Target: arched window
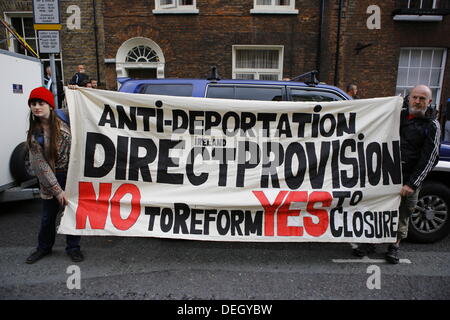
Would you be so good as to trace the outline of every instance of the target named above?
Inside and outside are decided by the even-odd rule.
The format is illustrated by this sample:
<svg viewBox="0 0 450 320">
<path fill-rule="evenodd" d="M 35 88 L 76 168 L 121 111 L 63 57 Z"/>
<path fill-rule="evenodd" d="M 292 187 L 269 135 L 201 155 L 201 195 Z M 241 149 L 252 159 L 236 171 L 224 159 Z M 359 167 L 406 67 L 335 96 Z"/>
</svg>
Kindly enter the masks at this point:
<svg viewBox="0 0 450 320">
<path fill-rule="evenodd" d="M 117 77 L 146 78 L 164 78 L 164 69 L 165 61 L 163 53 L 160 47 L 155 42 L 150 39 L 142 37 L 135 37 L 137 38 L 132 38 L 124 42 L 118 49 L 116 57 L 116 69 Z"/>
<path fill-rule="evenodd" d="M 126 58 L 126 62 L 159 62 L 159 58 L 157 53 L 151 48 L 147 46 L 142 45 L 134 48 L 129 51 Z"/>
</svg>

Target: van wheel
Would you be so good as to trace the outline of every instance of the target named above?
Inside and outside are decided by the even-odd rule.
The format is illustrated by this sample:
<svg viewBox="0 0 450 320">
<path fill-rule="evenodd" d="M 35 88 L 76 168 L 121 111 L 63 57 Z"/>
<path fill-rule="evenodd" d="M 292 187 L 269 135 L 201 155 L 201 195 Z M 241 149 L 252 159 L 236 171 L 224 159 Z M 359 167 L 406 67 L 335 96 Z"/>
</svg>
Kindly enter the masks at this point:
<svg viewBox="0 0 450 320">
<path fill-rule="evenodd" d="M 29 153 L 28 152 L 28 148 L 26 142 L 21 142 L 13 151 L 10 160 L 10 171 L 12 176 L 18 184 L 31 179 L 35 177 L 29 173 L 26 168 L 26 162 L 28 162 Z"/>
<path fill-rule="evenodd" d="M 424 184 L 421 190 L 420 190 L 418 202 L 414 211 L 411 216 L 408 233 L 408 240 L 421 243 L 433 243 L 447 236 L 450 232 L 450 189 L 441 183 L 432 181 Z"/>
</svg>

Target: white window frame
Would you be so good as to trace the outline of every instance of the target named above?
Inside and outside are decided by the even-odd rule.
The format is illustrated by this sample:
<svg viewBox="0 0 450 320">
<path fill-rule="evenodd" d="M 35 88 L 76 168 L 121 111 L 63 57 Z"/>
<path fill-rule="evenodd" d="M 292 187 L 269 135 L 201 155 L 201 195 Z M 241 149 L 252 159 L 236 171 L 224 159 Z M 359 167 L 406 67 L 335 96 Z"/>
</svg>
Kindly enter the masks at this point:
<svg viewBox="0 0 450 320">
<path fill-rule="evenodd" d="M 299 12 L 295 7 L 295 0 L 289 0 L 290 2 L 291 3 L 287 6 L 283 5 L 276 5 L 275 2 L 277 0 L 271 0 L 271 4 L 269 5 L 258 5 L 257 0 L 254 0 L 254 5 L 252 9 L 250 11 L 251 14 L 298 14 Z"/>
<path fill-rule="evenodd" d="M 435 105 L 437 109 L 440 106 L 441 94 L 443 83 L 447 54 L 447 48 L 431 47 L 402 47 L 401 50 L 409 50 L 409 59 L 411 59 L 411 50 L 421 50 L 421 62 L 424 49 L 425 50 L 433 50 L 433 56 L 434 54 L 434 50 L 442 50 L 443 54 L 441 64 L 439 68 L 441 70 L 440 75 L 439 82 L 438 86 L 430 86 L 431 75 L 430 71 L 430 77 L 428 83 L 417 83 L 414 85 L 408 85 L 408 80 L 410 68 L 410 62 L 408 62 L 408 66 L 407 81 L 406 85 L 398 85 L 398 73 L 397 76 L 396 91 L 401 90 L 407 92 L 411 89 L 416 85 L 423 84 L 428 85 L 432 89 L 437 89 L 436 94 L 436 100 L 432 101 L 432 105 Z M 400 67 L 400 57 L 399 55 L 398 69 L 406 67 Z M 438 67 L 431 66 L 430 69 L 438 69 Z"/>
<path fill-rule="evenodd" d="M 232 76 L 234 80 L 237 74 L 245 73 L 246 74 L 253 74 L 255 80 L 259 80 L 261 75 L 266 74 L 278 74 L 278 80 L 281 80 L 283 76 L 283 68 L 284 50 L 284 46 L 280 45 L 271 45 L 273 46 L 265 45 L 232 45 Z M 264 69 L 242 68 L 236 68 L 236 50 L 276 50 L 279 52 L 278 61 L 278 69 Z"/>
<path fill-rule="evenodd" d="M 159 45 L 151 39 L 142 37 L 135 37 L 127 40 L 120 46 L 117 52 L 115 59 L 108 59 L 108 63 L 115 63 L 117 77 L 128 77 L 128 69 L 155 69 L 156 71 L 157 79 L 161 79 L 164 78 L 165 60 L 163 52 Z M 138 46 L 143 46 L 151 48 L 158 56 L 158 62 L 130 62 L 126 61 L 128 53 Z M 118 88 L 120 88 L 120 84 L 121 83 L 117 82 Z M 105 58 L 105 63 L 107 62 Z"/>
<path fill-rule="evenodd" d="M 33 19 L 33 14 L 29 11 L 8 11 L 4 13 L 4 18 L 7 23 L 11 26 L 11 18 L 29 18 Z M 63 56 L 61 51 L 59 55 L 55 55 L 55 62 L 60 63 L 61 71 L 60 77 L 64 84 L 64 73 Z M 33 37 L 25 37 L 25 41 L 32 39 L 36 42 L 36 49 L 39 54 L 39 46 L 38 35 L 36 30 L 34 30 L 35 36 Z M 15 52 L 17 53 L 14 49 L 13 42 L 18 40 L 9 40 L 8 50 L 11 52 Z M 51 59 L 45 58 L 40 57 L 41 62 L 49 64 Z M 5 30 L 9 39 L 13 36 Z M 24 31 L 24 25 L 22 19 L 22 27 Z M 31 55 L 30 53 L 26 55 Z M 28 50 L 25 51 L 28 52 Z"/>
<path fill-rule="evenodd" d="M 393 19 L 395 21 L 407 21 L 428 22 L 439 22 L 443 20 L 443 16 L 441 15 L 418 15 L 400 14 L 396 14 Z M 433 4 L 432 9 L 436 9 L 437 7 L 437 0 L 433 0 Z M 407 7 L 404 9 L 411 9 L 411 0 L 408 0 Z M 420 0 L 420 7 L 417 9 L 422 9 L 423 4 L 423 0 Z"/>
<path fill-rule="evenodd" d="M 437 1 L 435 0 L 433 0 L 433 4 L 432 9 L 436 9 L 437 5 Z M 411 0 L 408 0 L 407 8 L 411 8 Z M 423 4 L 423 0 L 420 0 L 420 4 L 419 9 L 422 9 Z"/>
<path fill-rule="evenodd" d="M 5 20 L 8 24 L 12 26 L 12 18 L 22 18 L 20 19 L 27 18 L 33 18 L 32 12 L 26 12 L 20 11 L 22 12 L 5 12 L 4 15 Z M 14 47 L 12 44 L 16 41 L 10 33 L 5 29 L 5 31 L 7 35 L 10 39 L 8 46 L 8 50 L 12 52 L 16 52 L 14 51 Z M 36 30 L 35 33 L 34 37 L 24 37 L 24 35 L 19 35 L 24 38 L 24 40 L 28 42 L 27 40 L 31 40 L 35 41 L 35 45 L 36 51 L 38 48 L 38 38 Z M 22 27 L 24 31 L 24 24 L 22 19 Z M 31 54 L 27 54 L 28 50 L 26 50 L 26 55 L 30 55 Z"/>
<path fill-rule="evenodd" d="M 181 2 L 183 0 L 171 0 L 171 3 L 166 5 L 162 5 L 160 0 L 155 0 L 155 9 L 151 12 L 154 14 L 196 14 L 200 13 L 196 6 L 196 0 L 193 0 L 193 4 L 191 5 L 182 5 Z"/>
</svg>

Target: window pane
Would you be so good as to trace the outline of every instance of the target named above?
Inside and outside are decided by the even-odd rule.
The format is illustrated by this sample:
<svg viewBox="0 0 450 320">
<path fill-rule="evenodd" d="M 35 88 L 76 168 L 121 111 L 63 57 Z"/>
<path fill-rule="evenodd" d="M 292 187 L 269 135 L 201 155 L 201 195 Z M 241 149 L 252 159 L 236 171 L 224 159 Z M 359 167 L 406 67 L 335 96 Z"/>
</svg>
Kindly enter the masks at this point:
<svg viewBox="0 0 450 320">
<path fill-rule="evenodd" d="M 439 86 L 440 74 L 441 70 L 439 69 L 432 69 L 431 71 L 430 86 Z"/>
<path fill-rule="evenodd" d="M 36 52 L 37 52 L 37 44 L 35 39 L 28 39 L 26 40 L 29 46 Z M 30 52 L 27 54 L 32 56 L 34 55 Z"/>
<path fill-rule="evenodd" d="M 401 50 L 400 55 L 399 62 L 399 66 L 403 66 L 408 67 L 409 63 L 409 60 L 410 50 Z"/>
<path fill-rule="evenodd" d="M 139 62 L 143 63 L 150 62 L 159 62 L 159 58 L 156 52 L 149 47 L 145 46 L 137 46 L 129 51 L 126 58 L 126 62 Z"/>
<path fill-rule="evenodd" d="M 410 86 L 414 86 L 418 84 L 419 74 L 419 68 L 410 68 L 409 71 L 408 80 L 407 85 Z"/>
<path fill-rule="evenodd" d="M 259 77 L 260 80 L 278 80 L 278 74 L 260 74 Z"/>
<path fill-rule="evenodd" d="M 179 0 L 180 5 L 187 5 L 192 6 L 193 4 L 193 0 Z"/>
<path fill-rule="evenodd" d="M 275 0 L 275 4 L 277 5 L 288 6 L 290 5 L 290 0 Z"/>
<path fill-rule="evenodd" d="M 403 86 L 407 85 L 407 73 L 408 69 L 406 68 L 399 68 L 398 71 L 397 82 L 397 86 Z"/>
<path fill-rule="evenodd" d="M 254 74 L 244 73 L 238 73 L 235 78 L 237 79 L 252 80 L 256 77 L 255 76 Z"/>
<path fill-rule="evenodd" d="M 434 0 L 422 0 L 422 4 L 421 8 L 424 9 L 431 9 L 433 8 L 433 4 Z"/>
<path fill-rule="evenodd" d="M 424 67 L 431 67 L 432 57 L 433 51 L 431 50 L 423 50 L 422 57 L 421 66 Z"/>
<path fill-rule="evenodd" d="M 19 45 L 15 39 L 11 39 L 10 42 L 10 46 L 13 50 L 14 52 L 18 52 L 18 47 Z"/>
<path fill-rule="evenodd" d="M 420 8 L 420 4 L 421 0 L 409 0 L 409 8 Z"/>
<path fill-rule="evenodd" d="M 234 99 L 234 87 L 232 86 L 208 86 L 206 97 L 211 98 Z"/>
<path fill-rule="evenodd" d="M 130 69 L 126 69 L 128 76 L 128 77 L 136 79 L 154 79 L 157 77 L 156 72 L 156 68 L 128 68 Z"/>
<path fill-rule="evenodd" d="M 434 88 L 432 90 L 431 88 L 432 94 L 432 100 L 433 98 L 432 104 L 435 105 L 436 105 L 437 101 L 437 94 L 439 90 L 440 89 Z"/>
<path fill-rule="evenodd" d="M 14 17 L 16 18 L 11 18 L 11 24 L 12 26 L 19 35 L 23 37 L 24 35 L 22 23 L 22 19 L 18 17 Z"/>
<path fill-rule="evenodd" d="M 420 66 L 421 56 L 421 50 L 411 50 L 411 55 L 410 66 L 413 67 L 418 67 Z"/>
<path fill-rule="evenodd" d="M 35 32 L 33 24 L 33 19 L 31 18 L 23 18 L 25 31 L 25 37 L 35 37 Z"/>
<path fill-rule="evenodd" d="M 253 69 L 251 68 L 266 69 L 278 69 L 278 64 L 279 50 L 237 50 L 236 55 L 236 68 L 248 68 Z"/>
<path fill-rule="evenodd" d="M 282 88 L 260 87 L 236 87 L 235 95 L 236 99 L 249 100 L 272 101 L 278 101 L 282 100 Z"/>
<path fill-rule="evenodd" d="M 272 0 L 257 0 L 256 4 L 259 5 L 271 5 Z"/>
<path fill-rule="evenodd" d="M 433 67 L 438 67 L 440 68 L 442 64 L 443 54 L 443 50 L 434 50 L 434 52 L 432 64 Z"/>
<path fill-rule="evenodd" d="M 192 96 L 192 85 L 190 84 L 171 84 L 155 85 L 149 84 L 149 85 L 142 86 L 144 87 L 140 90 L 141 93 L 150 94 L 164 95 L 175 96 L 188 96 L 188 97 Z"/>
<path fill-rule="evenodd" d="M 420 71 L 419 79 L 418 83 L 421 84 L 428 84 L 430 77 L 430 69 L 428 68 L 421 68 Z"/>
<path fill-rule="evenodd" d="M 337 95 L 334 94 L 329 92 L 323 92 L 315 90 L 314 90 L 313 90 L 291 89 L 291 96 L 293 101 L 313 101 L 317 102 L 328 101 L 338 101 L 343 99 Z"/>
<path fill-rule="evenodd" d="M 17 45 L 17 50 L 15 50 L 16 53 L 25 54 L 25 50 L 22 45 L 17 42 L 16 41 Z"/>
<path fill-rule="evenodd" d="M 162 6 L 166 5 L 170 5 L 174 4 L 174 1 L 176 0 L 160 0 L 161 7 Z"/>
</svg>

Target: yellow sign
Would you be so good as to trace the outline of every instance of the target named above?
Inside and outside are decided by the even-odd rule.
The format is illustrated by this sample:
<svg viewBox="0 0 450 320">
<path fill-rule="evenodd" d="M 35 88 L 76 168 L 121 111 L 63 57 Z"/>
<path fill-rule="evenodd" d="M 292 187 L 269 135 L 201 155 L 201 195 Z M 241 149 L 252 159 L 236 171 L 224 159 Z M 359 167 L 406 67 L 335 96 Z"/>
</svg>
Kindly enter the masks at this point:
<svg viewBox="0 0 450 320">
<path fill-rule="evenodd" d="M 60 24 L 34 24 L 34 29 L 37 30 L 60 30 L 62 29 L 62 25 Z"/>
</svg>

